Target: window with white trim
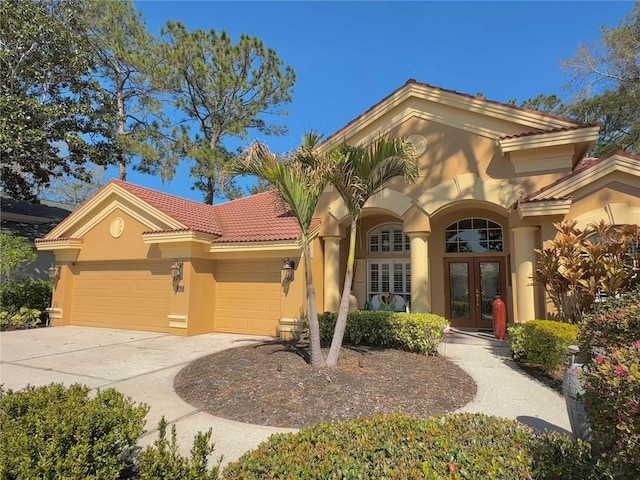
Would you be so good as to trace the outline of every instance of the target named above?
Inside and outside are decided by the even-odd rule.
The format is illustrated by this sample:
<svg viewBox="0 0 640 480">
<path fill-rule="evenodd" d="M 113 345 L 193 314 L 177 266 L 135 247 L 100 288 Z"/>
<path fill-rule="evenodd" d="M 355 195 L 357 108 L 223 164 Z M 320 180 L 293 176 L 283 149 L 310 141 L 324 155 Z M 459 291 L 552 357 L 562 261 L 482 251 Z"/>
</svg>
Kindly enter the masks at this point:
<svg viewBox="0 0 640 480">
<path fill-rule="evenodd" d="M 501 252 L 504 250 L 502 226 L 487 219 L 481 218 L 468 218 L 453 223 L 445 229 L 445 249 L 446 253 L 470 253 Z"/>
<path fill-rule="evenodd" d="M 410 246 L 410 242 L 409 238 L 404 232 L 402 224 L 387 224 L 376 227 L 368 233 L 368 254 L 379 254 L 383 253 L 390 254 L 405 254 L 409 252 Z"/>
<path fill-rule="evenodd" d="M 369 309 L 404 311 L 407 306 L 410 306 L 411 298 L 411 268 L 409 259 L 401 260 L 386 259 L 382 260 L 368 260 L 368 272 L 367 276 L 368 280 L 367 303 Z"/>
</svg>

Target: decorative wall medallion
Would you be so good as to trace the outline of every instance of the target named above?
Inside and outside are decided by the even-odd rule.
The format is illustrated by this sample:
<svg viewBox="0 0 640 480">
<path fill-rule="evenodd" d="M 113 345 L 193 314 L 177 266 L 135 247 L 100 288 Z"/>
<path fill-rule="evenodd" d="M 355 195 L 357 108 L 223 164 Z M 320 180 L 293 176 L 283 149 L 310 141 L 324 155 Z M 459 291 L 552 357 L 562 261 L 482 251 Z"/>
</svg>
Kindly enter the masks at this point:
<svg viewBox="0 0 640 480">
<path fill-rule="evenodd" d="M 110 225 L 110 233 L 113 238 L 118 238 L 122 235 L 124 228 L 124 221 L 121 217 L 117 217 L 112 220 L 112 221 Z"/>
<path fill-rule="evenodd" d="M 406 140 L 413 145 L 417 156 L 421 156 L 425 152 L 427 148 L 427 142 L 423 135 L 416 134 L 411 134 Z"/>
</svg>

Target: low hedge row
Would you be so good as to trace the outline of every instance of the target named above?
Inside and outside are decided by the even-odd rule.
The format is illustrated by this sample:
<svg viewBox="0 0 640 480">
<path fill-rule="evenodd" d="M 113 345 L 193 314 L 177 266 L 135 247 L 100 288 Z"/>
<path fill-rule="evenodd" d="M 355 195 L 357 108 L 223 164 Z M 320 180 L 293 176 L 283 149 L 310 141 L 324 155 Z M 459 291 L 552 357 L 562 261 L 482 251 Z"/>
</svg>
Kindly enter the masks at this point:
<svg viewBox="0 0 640 480">
<path fill-rule="evenodd" d="M 0 389 L 0 479 L 30 480 L 35 479 L 96 480 L 104 479 L 177 480 L 214 480 L 218 479 L 220 460 L 211 466 L 208 457 L 215 447 L 210 440 L 212 431 L 195 435 L 190 457 L 184 457 L 178 450 L 175 427 L 171 428 L 171 440 L 166 439 L 167 423 L 164 418 L 160 421 L 158 439 L 139 453 L 136 445 L 142 433 L 148 408 L 145 404 L 136 405 L 131 399 L 113 389 L 108 389 L 92 394 L 89 387 L 77 384 L 67 387 L 60 384 L 51 384 L 46 386 L 30 387 L 17 391 Z"/>
<path fill-rule="evenodd" d="M 50 306 L 52 293 L 52 283 L 48 281 L 43 281 L 27 279 L 3 281 L 0 285 L 0 310 L 10 312 L 14 312 L 19 310 L 24 307 L 39 310 L 43 312 Z"/>
<path fill-rule="evenodd" d="M 425 314 L 397 312 L 365 311 L 353 311 L 348 314 L 344 337 L 344 342 L 353 345 L 365 345 L 378 347 L 391 348 L 412 352 L 433 355 L 437 354 L 437 347 L 444 337 L 444 327 L 448 324 L 444 318 L 433 314 Z M 332 339 L 337 317 L 337 313 L 325 312 L 319 316 L 321 341 L 329 343 Z"/>
<path fill-rule="evenodd" d="M 568 363 L 568 345 L 577 344 L 578 326 L 562 322 L 547 320 L 532 320 L 522 324 L 515 324 L 508 327 L 511 346 L 515 360 L 523 362 L 540 367 L 548 374 L 552 374 Z"/>
<path fill-rule="evenodd" d="M 50 306 L 52 291 L 52 286 L 51 282 L 33 280 L 28 279 L 4 281 L 0 285 L 0 331 L 34 328 L 46 323 L 46 309 Z"/>
<path fill-rule="evenodd" d="M 309 427 L 295 434 L 277 434 L 227 467 L 223 473 L 225 479 L 374 479 L 402 478 L 421 479 L 478 479 L 497 478 L 512 479 L 521 478 L 583 480 L 612 478 L 604 466 L 591 456 L 588 444 L 574 442 L 567 437 L 557 433 L 538 435 L 527 427 L 514 421 L 478 414 L 460 414 L 419 420 L 398 414 L 359 419 L 346 422 L 322 423 Z"/>
<path fill-rule="evenodd" d="M 143 432 L 144 418 L 148 410 L 146 405 L 135 406 L 132 401 L 113 389 L 98 392 L 92 399 L 89 395 L 90 387 L 77 384 L 67 388 L 58 383 L 43 387 L 30 387 L 18 392 L 0 390 L 0 449 L 2 453 L 0 463 L 0 478 L 28 479 L 39 478 L 91 479 L 118 478 L 120 474 L 131 462 L 130 453 Z"/>
</svg>

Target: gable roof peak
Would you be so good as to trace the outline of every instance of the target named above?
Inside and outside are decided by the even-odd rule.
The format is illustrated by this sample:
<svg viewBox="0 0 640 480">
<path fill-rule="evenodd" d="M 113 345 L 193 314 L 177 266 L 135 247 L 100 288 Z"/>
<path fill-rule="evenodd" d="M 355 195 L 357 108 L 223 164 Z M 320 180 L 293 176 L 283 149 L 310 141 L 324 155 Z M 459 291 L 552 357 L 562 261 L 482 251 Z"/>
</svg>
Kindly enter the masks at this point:
<svg viewBox="0 0 640 480">
<path fill-rule="evenodd" d="M 487 116 L 502 118 L 511 122 L 522 125 L 523 132 L 538 132 L 556 129 L 586 127 L 581 122 L 540 111 L 521 107 L 511 104 L 490 100 L 483 96 L 473 95 L 435 86 L 410 78 L 401 86 L 383 98 L 361 114 L 327 137 L 318 147 L 328 145 L 336 141 L 344 141 L 369 124 L 403 102 L 408 98 L 412 97 Z M 489 135 L 496 138 L 509 133 L 493 131 Z"/>
</svg>

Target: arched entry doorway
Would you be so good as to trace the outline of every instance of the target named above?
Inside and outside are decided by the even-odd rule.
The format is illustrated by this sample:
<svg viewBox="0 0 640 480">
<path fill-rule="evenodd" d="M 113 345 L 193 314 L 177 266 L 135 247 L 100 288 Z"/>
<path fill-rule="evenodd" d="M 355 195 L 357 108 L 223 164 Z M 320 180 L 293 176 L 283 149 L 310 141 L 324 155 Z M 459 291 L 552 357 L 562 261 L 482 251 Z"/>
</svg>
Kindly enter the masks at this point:
<svg viewBox="0 0 640 480">
<path fill-rule="evenodd" d="M 497 293 L 506 294 L 506 265 L 504 253 L 504 234 L 502 225 L 481 216 L 458 220 L 448 225 L 444 232 L 444 265 L 445 295 L 445 314 L 454 326 L 465 328 L 484 329 L 492 329 L 492 303 Z"/>
</svg>

